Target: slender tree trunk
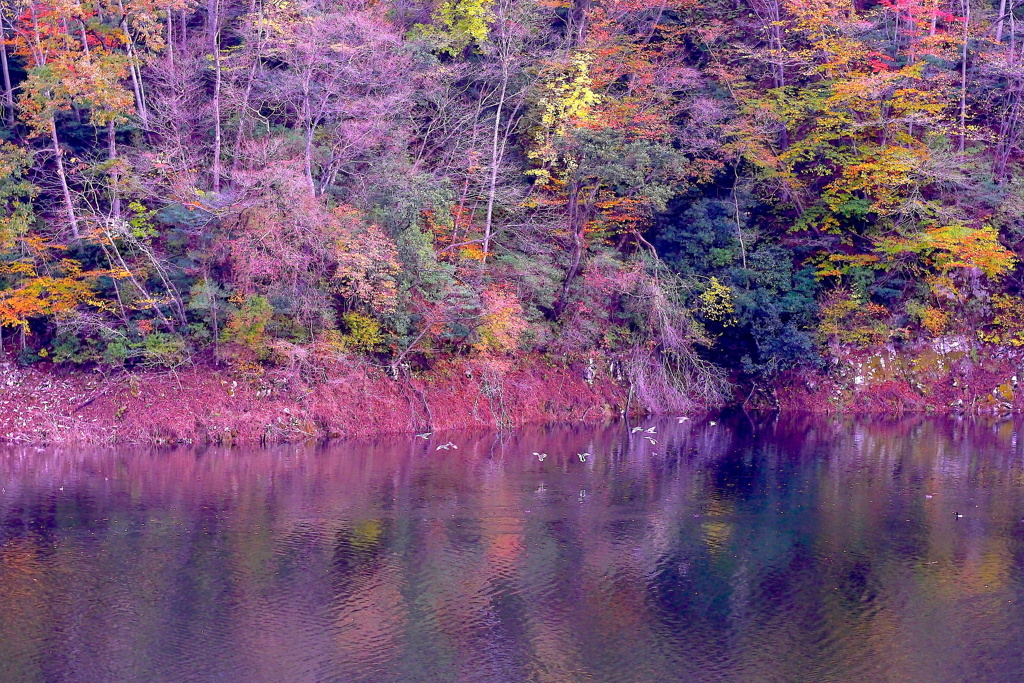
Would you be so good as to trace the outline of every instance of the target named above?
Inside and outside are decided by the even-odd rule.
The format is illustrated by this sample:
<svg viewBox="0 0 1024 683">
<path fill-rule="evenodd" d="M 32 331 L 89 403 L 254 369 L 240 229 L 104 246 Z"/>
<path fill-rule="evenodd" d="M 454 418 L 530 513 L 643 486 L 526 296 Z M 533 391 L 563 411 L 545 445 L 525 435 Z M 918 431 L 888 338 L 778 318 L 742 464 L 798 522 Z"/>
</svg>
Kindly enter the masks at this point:
<svg viewBox="0 0 1024 683">
<path fill-rule="evenodd" d="M 145 95 L 145 88 L 141 72 L 141 66 L 131 33 L 126 19 L 122 19 L 121 28 L 126 39 L 126 46 L 129 59 L 129 67 L 136 103 L 136 108 L 144 131 L 148 129 L 149 118 Z M 122 17 L 128 16 L 122 0 L 118 0 L 118 4 Z"/>
<path fill-rule="evenodd" d="M 204 278 L 210 302 L 210 308 L 211 320 L 213 327 L 214 355 L 215 361 L 219 361 L 219 325 L 218 306 L 216 292 L 216 283 L 212 283 L 208 273 Z"/>
<path fill-rule="evenodd" d="M 568 37 L 571 43 L 569 47 L 581 46 L 586 34 L 588 13 L 592 5 L 592 0 L 575 0 L 569 10 L 570 24 L 570 30 L 568 33 Z"/>
<path fill-rule="evenodd" d="M 929 36 L 935 36 L 937 29 L 938 12 L 939 4 L 939 0 L 934 0 L 933 5 L 929 32 Z"/>
<path fill-rule="evenodd" d="M 312 145 L 314 134 L 314 126 L 312 121 L 307 123 L 304 150 L 304 170 L 306 177 L 309 190 L 311 195 L 315 196 L 316 194 L 314 181 L 312 175 Z"/>
<path fill-rule="evenodd" d="M 143 297 L 151 302 L 150 307 L 161 320 L 168 331 L 173 334 L 175 331 L 173 323 L 163 312 L 156 301 L 156 298 L 150 295 L 148 291 L 138 279 L 135 274 L 128 266 L 116 243 L 116 237 L 111 231 L 107 231 L 107 237 L 112 251 L 121 267 L 128 278 Z"/>
<path fill-rule="evenodd" d="M 241 146 L 244 136 L 245 115 L 251 95 L 252 88 L 255 81 L 255 77 L 257 68 L 262 55 L 263 41 L 261 35 L 258 43 L 257 52 L 253 55 L 245 88 L 239 110 L 238 125 L 232 151 L 232 157 L 230 174 L 233 179 L 238 167 Z"/>
<path fill-rule="evenodd" d="M 143 130 L 148 130 L 148 109 L 145 101 L 143 85 L 140 72 L 137 69 L 137 60 L 136 55 L 130 41 L 128 45 L 129 65 L 129 70 L 133 88 L 136 104 L 136 108 Z"/>
<path fill-rule="evenodd" d="M 74 239 L 80 238 L 79 230 L 70 190 L 64 165 L 55 122 L 51 115 L 49 123 L 52 144 L 56 162 L 58 177 L 60 181 L 67 215 Z"/>
<path fill-rule="evenodd" d="M 600 183 L 595 183 L 586 202 L 585 206 L 581 205 L 580 198 L 583 188 L 577 182 L 571 191 L 568 209 L 569 219 L 573 234 L 573 247 L 570 265 L 567 271 L 562 293 L 557 303 L 555 312 L 556 316 L 560 316 L 567 306 L 571 287 L 581 268 L 583 258 L 586 248 L 586 228 L 588 208 L 593 205 L 600 188 Z"/>
<path fill-rule="evenodd" d="M 306 125 L 304 145 L 304 171 L 311 196 L 316 196 L 315 185 L 312 174 L 312 150 L 315 128 L 317 123 L 312 110 L 310 72 L 304 75 L 302 113 Z"/>
<path fill-rule="evenodd" d="M 734 207 L 734 214 L 736 225 L 737 238 L 741 248 L 742 264 L 745 271 L 747 268 L 747 258 L 746 249 L 742 226 L 741 217 L 738 201 L 738 193 L 737 189 L 739 182 L 739 161 L 734 166 L 734 181 L 732 189 L 732 196 Z"/>
<path fill-rule="evenodd" d="M 1004 23 L 1004 17 L 1006 10 L 1006 0 L 1000 0 L 1000 6 L 999 8 L 995 39 L 996 44 L 1001 43 Z"/>
<path fill-rule="evenodd" d="M 502 66 L 502 82 L 493 130 L 491 150 L 491 164 L 483 246 L 483 260 L 486 261 L 490 248 L 494 204 L 495 200 L 497 177 L 501 159 L 499 153 L 499 137 L 501 125 L 501 118 L 504 106 L 509 78 L 507 64 Z"/>
<path fill-rule="evenodd" d="M 173 73 L 174 69 L 174 56 L 173 33 L 173 26 L 174 22 L 172 9 L 169 5 L 166 10 L 167 14 L 166 40 L 167 44 L 167 59 L 170 72 Z"/>
<path fill-rule="evenodd" d="M 1016 53 L 1015 19 L 1012 8 L 1009 17 L 1009 34 L 1008 57 L 1008 62 L 1011 66 L 1016 62 Z"/>
<path fill-rule="evenodd" d="M 1019 124 L 1021 105 L 1021 95 L 1018 82 L 1017 88 L 1012 98 L 1012 103 L 1004 112 L 1000 126 L 995 147 L 995 160 L 993 174 L 997 183 L 1001 184 L 1007 179 L 1007 166 L 1019 138 Z"/>
<path fill-rule="evenodd" d="M 970 17 L 970 0 L 962 0 L 962 6 L 964 10 L 962 54 L 959 123 L 959 133 L 958 150 L 961 155 L 965 152 L 966 131 L 966 106 L 967 74 L 968 48 Z"/>
<path fill-rule="evenodd" d="M 15 113 L 13 91 L 9 69 L 8 58 L 5 41 L 6 33 L 1 23 L 0 25 L 0 66 L 3 72 L 5 118 L 8 127 L 13 127 L 15 119 Z"/>
<path fill-rule="evenodd" d="M 222 79 L 221 58 L 219 46 L 220 29 L 219 24 L 219 0 L 214 0 L 213 5 L 214 11 L 213 18 L 212 47 L 214 56 L 215 72 L 214 92 L 212 101 L 214 122 L 213 178 L 213 191 L 219 193 L 221 186 L 221 154 L 222 136 L 221 113 L 221 91 Z"/>
<path fill-rule="evenodd" d="M 123 300 L 120 287 L 117 278 L 114 282 L 113 290 L 118 303 L 122 321 L 127 326 L 129 323 L 129 318 L 127 310 Z M 107 259 L 108 264 L 111 269 L 115 268 L 114 260 L 110 251 L 103 240 L 99 240 L 99 244 Z"/>
<path fill-rule="evenodd" d="M 116 133 L 114 121 L 112 120 L 108 122 L 108 159 L 111 163 L 111 210 L 113 219 L 116 223 L 120 223 L 121 217 L 121 203 L 119 183 L 119 179 L 120 173 L 117 161 L 116 138 Z"/>
<path fill-rule="evenodd" d="M 782 35 L 781 20 L 781 8 L 780 3 L 776 1 L 771 3 L 771 34 L 775 43 L 775 48 L 777 52 L 775 68 L 776 73 L 775 76 L 777 87 L 781 88 L 786 86 L 785 75 L 785 65 L 783 61 L 783 55 L 784 47 Z"/>
</svg>

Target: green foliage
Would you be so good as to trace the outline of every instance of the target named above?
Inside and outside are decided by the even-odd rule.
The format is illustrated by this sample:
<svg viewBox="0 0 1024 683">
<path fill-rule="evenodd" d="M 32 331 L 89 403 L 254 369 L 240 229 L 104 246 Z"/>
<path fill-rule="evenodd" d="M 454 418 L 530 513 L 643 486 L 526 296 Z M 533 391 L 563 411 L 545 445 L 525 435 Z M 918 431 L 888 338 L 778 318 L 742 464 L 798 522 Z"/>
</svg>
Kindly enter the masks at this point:
<svg viewBox="0 0 1024 683">
<path fill-rule="evenodd" d="M 133 201 L 128 204 L 128 209 L 131 213 L 127 222 L 131 234 L 135 239 L 144 240 L 154 237 L 157 233 L 156 229 L 153 224 L 153 220 L 158 212 L 149 210 L 140 201 Z"/>
<path fill-rule="evenodd" d="M 163 332 L 155 332 L 143 337 L 141 345 L 141 363 L 144 367 L 157 368 L 171 368 L 183 365 L 188 361 L 188 346 L 186 341 L 179 336 Z"/>
<path fill-rule="evenodd" d="M 444 0 L 437 7 L 432 18 L 433 23 L 429 25 L 417 24 L 410 33 L 411 38 L 425 40 L 433 49 L 450 57 L 458 57 L 470 46 L 482 46 L 488 38 L 489 25 L 493 20 L 491 10 L 494 0 Z"/>
<path fill-rule="evenodd" d="M 822 305 L 820 333 L 828 342 L 861 346 L 879 345 L 888 342 L 895 335 L 890 323 L 890 313 L 886 308 L 857 296 L 848 290 L 838 289 L 828 293 Z"/>
<path fill-rule="evenodd" d="M 826 345 L 872 345 L 981 328 L 980 340 L 1011 346 L 1020 344 L 1019 259 L 1024 246 L 1024 134 L 1018 124 L 1024 81 L 1011 50 L 1023 34 L 994 41 L 993 8 L 974 8 L 967 39 L 947 0 L 938 2 L 935 27 L 921 30 L 922 4 L 782 0 L 769 20 L 758 3 L 584 3 L 446 0 L 419 8 L 369 3 L 233 5 L 218 17 L 222 45 L 184 45 L 169 17 L 184 17 L 196 31 L 210 18 L 187 3 L 40 3 L 6 18 L 17 119 L 0 132 L 0 332 L 17 331 L 25 359 L 122 367 L 173 367 L 226 349 L 253 372 L 295 346 L 373 355 L 375 362 L 427 366 L 444 353 L 497 357 L 527 351 L 590 362 L 600 354 L 615 358 L 651 405 L 682 405 L 689 394 L 720 398 L 724 373 L 746 386 L 765 387 L 790 367 L 819 365 Z"/>
<path fill-rule="evenodd" d="M 269 355 L 267 329 L 273 315 L 274 310 L 267 298 L 261 295 L 251 295 L 246 297 L 242 297 L 238 307 L 229 317 L 222 336 L 222 341 L 236 343 L 255 351 L 259 357 L 265 357 Z"/>
<path fill-rule="evenodd" d="M 346 332 L 341 338 L 342 345 L 349 350 L 362 353 L 368 353 L 378 351 L 384 339 L 379 321 L 356 312 L 350 312 L 342 316 Z"/>
<path fill-rule="evenodd" d="M 985 328 L 978 331 L 978 338 L 984 342 L 1014 347 L 1024 346 L 1024 300 L 1017 296 L 1002 293 L 994 296 L 991 303 L 993 315 L 991 321 Z"/>
<path fill-rule="evenodd" d="M 799 265 L 799 256 L 749 227 L 752 205 L 750 196 L 728 201 L 699 198 L 691 202 L 678 201 L 659 220 L 653 241 L 672 266 L 685 277 L 704 283 L 698 286 L 692 305 L 716 341 L 706 354 L 717 362 L 738 369 L 751 378 L 770 379 L 783 370 L 802 364 L 818 364 L 818 356 L 814 339 L 817 322 L 817 284 L 810 269 Z"/>
<path fill-rule="evenodd" d="M 25 177 L 30 167 L 31 159 L 28 150 L 0 140 L 0 254 L 12 251 L 16 246 L 16 242 L 28 234 L 35 219 L 33 202 L 41 190 Z"/>
</svg>

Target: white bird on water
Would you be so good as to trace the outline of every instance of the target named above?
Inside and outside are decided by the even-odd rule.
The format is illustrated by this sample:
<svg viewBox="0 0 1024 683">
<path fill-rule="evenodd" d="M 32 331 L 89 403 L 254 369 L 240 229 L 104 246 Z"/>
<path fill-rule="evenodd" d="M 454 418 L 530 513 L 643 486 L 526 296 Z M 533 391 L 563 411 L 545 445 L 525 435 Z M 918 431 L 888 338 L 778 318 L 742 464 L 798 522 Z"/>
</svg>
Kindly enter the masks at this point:
<svg viewBox="0 0 1024 683">
<path fill-rule="evenodd" d="M 432 434 L 432 432 L 425 432 L 427 433 L 417 434 L 416 437 L 424 439 L 428 439 Z"/>
<path fill-rule="evenodd" d="M 581 462 L 586 462 L 587 457 L 591 456 L 592 454 L 588 452 L 583 452 L 585 453 L 579 453 L 577 454 Z"/>
<path fill-rule="evenodd" d="M 547 457 L 547 453 L 542 453 L 534 452 L 533 455 L 538 457 L 539 462 L 543 462 L 546 457 Z"/>
<path fill-rule="evenodd" d="M 444 444 L 439 445 L 435 450 L 441 450 L 458 449 L 458 446 L 452 442 L 449 442 Z"/>
<path fill-rule="evenodd" d="M 684 422 L 685 421 L 689 420 L 689 418 L 685 416 L 681 416 L 677 418 L 677 419 L 680 424 Z"/>
<path fill-rule="evenodd" d="M 640 427 L 634 427 L 633 429 L 632 427 L 631 433 L 636 433 L 642 431 L 642 428 Z"/>
<path fill-rule="evenodd" d="M 656 432 L 656 427 L 653 427 L 653 426 L 644 431 L 646 431 L 647 434 L 655 434 Z"/>
</svg>

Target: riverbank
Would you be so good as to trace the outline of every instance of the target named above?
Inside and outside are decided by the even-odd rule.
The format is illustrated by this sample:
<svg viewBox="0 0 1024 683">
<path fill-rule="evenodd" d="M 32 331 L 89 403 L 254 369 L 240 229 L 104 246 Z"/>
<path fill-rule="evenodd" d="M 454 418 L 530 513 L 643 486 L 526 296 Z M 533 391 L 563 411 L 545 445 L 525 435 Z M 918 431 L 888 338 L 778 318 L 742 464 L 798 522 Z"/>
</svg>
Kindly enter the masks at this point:
<svg viewBox="0 0 1024 683">
<path fill-rule="evenodd" d="M 476 428 L 511 428 L 537 422 L 600 421 L 644 408 L 630 401 L 628 385 L 589 364 L 557 364 L 542 356 L 530 355 L 513 360 L 489 358 L 447 359 L 430 370 L 396 378 L 383 369 L 354 359 L 312 369 L 266 369 L 252 362 L 230 367 L 193 366 L 177 371 L 109 372 L 70 371 L 49 365 L 19 366 L 11 355 L 0 359 L 0 442 L 48 444 L 254 444 Z M 771 390 L 754 394 L 746 407 L 817 413 L 1011 413 L 1024 411 L 1024 351 L 1013 348 L 971 345 L 966 338 L 949 337 L 904 347 L 832 348 L 825 371 L 797 370 L 784 375 Z"/>
<path fill-rule="evenodd" d="M 266 370 L 253 364 L 246 370 L 196 366 L 176 371 L 127 373 L 69 372 L 50 366 L 21 367 L 9 356 L 0 361 L 0 443 L 93 444 L 270 443 L 328 438 L 485 427 L 508 428 L 541 421 L 595 421 L 619 416 L 628 401 L 628 390 L 610 377 L 599 375 L 588 381 L 585 367 L 551 364 L 533 355 L 515 362 L 495 359 L 453 360 L 441 362 L 428 372 L 396 379 L 380 368 L 356 362 L 336 364 L 305 373 L 297 370 Z"/>
<path fill-rule="evenodd" d="M 779 409 L 825 413 L 887 413 L 920 412 L 933 414 L 962 413 L 1011 413 L 1024 411 L 1024 349 L 992 345 L 978 345 L 965 336 L 950 336 L 901 346 L 888 345 L 866 349 L 835 347 L 830 350 L 826 372 L 794 371 L 782 378 L 775 393 L 775 407 Z"/>
</svg>

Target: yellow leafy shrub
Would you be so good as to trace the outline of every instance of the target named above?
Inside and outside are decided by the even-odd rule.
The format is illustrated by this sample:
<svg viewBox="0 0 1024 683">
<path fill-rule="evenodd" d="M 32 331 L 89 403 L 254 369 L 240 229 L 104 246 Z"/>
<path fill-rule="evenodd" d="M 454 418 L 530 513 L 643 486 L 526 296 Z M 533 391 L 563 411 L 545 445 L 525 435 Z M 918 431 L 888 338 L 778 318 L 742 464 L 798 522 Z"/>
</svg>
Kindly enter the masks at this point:
<svg viewBox="0 0 1024 683">
<path fill-rule="evenodd" d="M 920 318 L 923 327 L 933 334 L 938 335 L 945 331 L 948 326 L 950 318 L 949 314 L 935 307 L 927 306 L 922 310 Z"/>
<path fill-rule="evenodd" d="M 259 295 L 243 297 L 236 294 L 229 301 L 239 303 L 239 308 L 230 315 L 222 335 L 223 341 L 237 343 L 256 352 L 259 357 L 263 358 L 269 355 L 269 341 L 266 329 L 273 316 L 273 308 L 266 297 Z"/>
<path fill-rule="evenodd" d="M 343 320 L 349 332 L 341 337 L 341 342 L 346 350 L 368 353 L 377 350 L 383 341 L 380 322 L 370 317 L 356 312 L 350 312 L 343 315 Z"/>
<path fill-rule="evenodd" d="M 706 289 L 699 296 L 699 312 L 708 320 L 718 322 L 725 326 L 729 326 L 735 322 L 735 307 L 731 289 L 727 286 L 722 284 L 716 277 L 712 277 Z"/>
<path fill-rule="evenodd" d="M 832 291 L 823 302 L 820 311 L 819 334 L 828 342 L 866 346 L 886 343 L 892 336 L 893 332 L 888 323 L 889 311 L 883 306 L 861 299 L 845 288 Z"/>
<path fill-rule="evenodd" d="M 493 288 L 485 291 L 482 298 L 485 309 L 477 330 L 480 339 L 473 346 L 479 352 L 508 353 L 516 350 L 523 333 L 527 330 L 528 326 L 522 306 L 515 294 L 502 288 Z"/>
<path fill-rule="evenodd" d="M 997 294 L 992 297 L 991 304 L 994 315 L 990 326 L 986 329 L 978 331 L 979 339 L 984 342 L 1006 345 L 1016 347 L 1024 346 L 1024 299 L 1006 294 Z"/>
</svg>

